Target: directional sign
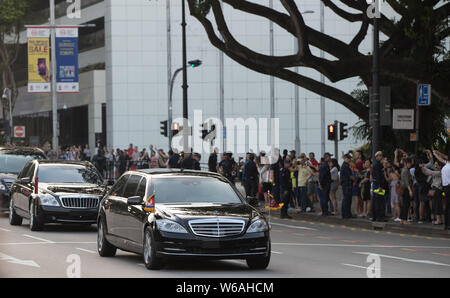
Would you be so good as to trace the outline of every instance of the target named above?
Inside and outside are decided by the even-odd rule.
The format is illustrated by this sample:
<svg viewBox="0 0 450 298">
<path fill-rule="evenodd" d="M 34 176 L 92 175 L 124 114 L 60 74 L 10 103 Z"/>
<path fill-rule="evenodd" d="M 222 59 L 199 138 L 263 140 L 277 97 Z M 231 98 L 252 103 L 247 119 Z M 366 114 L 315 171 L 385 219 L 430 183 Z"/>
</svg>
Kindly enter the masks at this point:
<svg viewBox="0 0 450 298">
<path fill-rule="evenodd" d="M 14 137 L 17 138 L 25 138 L 25 126 L 14 126 Z"/>
<path fill-rule="evenodd" d="M 421 106 L 427 106 L 431 104 L 431 85 L 427 84 L 419 84 L 418 87 L 418 105 Z"/>
</svg>

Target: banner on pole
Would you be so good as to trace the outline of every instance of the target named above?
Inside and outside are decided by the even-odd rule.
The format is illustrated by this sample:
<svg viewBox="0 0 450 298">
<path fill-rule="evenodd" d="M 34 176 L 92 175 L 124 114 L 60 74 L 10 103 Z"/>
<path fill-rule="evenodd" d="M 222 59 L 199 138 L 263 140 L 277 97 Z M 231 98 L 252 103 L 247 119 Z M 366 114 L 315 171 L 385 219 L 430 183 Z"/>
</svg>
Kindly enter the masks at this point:
<svg viewBox="0 0 450 298">
<path fill-rule="evenodd" d="M 58 27 L 56 30 L 56 60 L 57 64 L 56 79 L 57 84 L 56 89 L 58 93 L 79 93 L 78 64 L 78 28 L 74 27 Z"/>
<path fill-rule="evenodd" d="M 51 91 L 50 74 L 50 55 L 49 53 L 50 49 L 49 38 L 50 32 L 49 28 L 31 28 L 33 27 L 27 29 L 28 48 L 28 92 L 33 93 L 47 93 Z"/>
</svg>

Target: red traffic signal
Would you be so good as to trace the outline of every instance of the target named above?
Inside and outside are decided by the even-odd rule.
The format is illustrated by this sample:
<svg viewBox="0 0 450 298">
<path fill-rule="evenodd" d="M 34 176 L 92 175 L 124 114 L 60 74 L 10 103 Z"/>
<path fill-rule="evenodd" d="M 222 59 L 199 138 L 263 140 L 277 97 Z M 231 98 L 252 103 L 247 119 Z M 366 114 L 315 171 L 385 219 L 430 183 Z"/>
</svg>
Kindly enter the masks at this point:
<svg viewBox="0 0 450 298">
<path fill-rule="evenodd" d="M 328 140 L 334 140 L 332 141 L 336 140 L 337 135 L 336 130 L 336 125 L 328 125 Z"/>
</svg>

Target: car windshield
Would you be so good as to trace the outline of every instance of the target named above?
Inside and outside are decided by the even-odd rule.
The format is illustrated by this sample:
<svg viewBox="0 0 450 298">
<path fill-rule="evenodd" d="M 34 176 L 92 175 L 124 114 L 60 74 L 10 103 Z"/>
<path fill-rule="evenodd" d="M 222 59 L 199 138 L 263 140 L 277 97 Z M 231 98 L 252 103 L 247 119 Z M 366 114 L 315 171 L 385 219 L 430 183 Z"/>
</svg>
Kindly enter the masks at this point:
<svg viewBox="0 0 450 298">
<path fill-rule="evenodd" d="M 238 204 L 242 203 L 239 197 L 234 190 L 228 183 L 216 178 L 208 177 L 200 177 L 163 177 L 153 178 L 154 191 L 156 195 L 155 199 L 155 203 L 174 204 L 178 203 L 182 204 L 193 203 L 205 203 Z"/>
<path fill-rule="evenodd" d="M 38 174 L 39 182 L 48 183 L 83 183 L 96 184 L 98 185 L 103 183 L 102 179 L 94 168 L 86 167 L 82 165 L 73 165 L 65 164 L 63 165 L 40 165 L 39 167 Z"/>
<path fill-rule="evenodd" d="M 22 152 L 16 152 L 12 151 L 10 152 L 0 152 L 0 173 L 9 173 L 18 174 L 23 168 L 28 161 L 37 159 L 38 160 L 43 160 L 45 157 L 39 154 L 25 154 Z"/>
</svg>

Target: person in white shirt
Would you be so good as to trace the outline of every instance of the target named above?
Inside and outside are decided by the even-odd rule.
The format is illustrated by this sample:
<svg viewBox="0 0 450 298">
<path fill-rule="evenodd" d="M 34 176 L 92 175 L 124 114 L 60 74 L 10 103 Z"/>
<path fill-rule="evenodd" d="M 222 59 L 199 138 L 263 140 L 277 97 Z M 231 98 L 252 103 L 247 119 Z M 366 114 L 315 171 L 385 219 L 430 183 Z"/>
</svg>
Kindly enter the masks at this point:
<svg viewBox="0 0 450 298">
<path fill-rule="evenodd" d="M 446 165 L 442 168 L 441 173 L 442 184 L 446 199 L 446 206 L 444 214 L 444 218 L 445 224 L 443 229 L 448 230 L 449 226 L 450 208 L 450 163 L 448 159 L 448 157 L 450 154 L 450 149 L 447 150 L 448 155 L 447 156 L 443 154 L 436 150 L 432 151 L 437 160 Z"/>
</svg>

